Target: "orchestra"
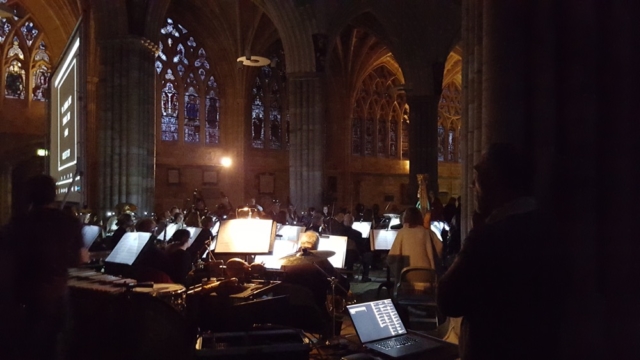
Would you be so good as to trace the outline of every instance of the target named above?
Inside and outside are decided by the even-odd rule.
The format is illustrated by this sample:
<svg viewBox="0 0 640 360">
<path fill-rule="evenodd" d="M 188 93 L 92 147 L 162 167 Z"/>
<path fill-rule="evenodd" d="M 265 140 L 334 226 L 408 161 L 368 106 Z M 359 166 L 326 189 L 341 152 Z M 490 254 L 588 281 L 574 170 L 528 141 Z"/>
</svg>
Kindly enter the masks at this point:
<svg viewBox="0 0 640 360">
<path fill-rule="evenodd" d="M 169 305 L 163 311 L 175 311 L 186 320 L 185 326 L 207 332 L 244 331 L 260 322 L 295 328 L 316 333 L 324 340 L 340 334 L 341 314 L 347 304 L 354 302 L 354 296 L 349 290 L 349 282 L 354 280 L 353 263 L 361 263 L 364 270 L 360 282 L 372 281 L 367 274 L 375 256 L 380 257 L 369 248 L 369 236 L 355 230 L 354 222 L 369 222 L 372 229 L 389 227 L 389 218 L 378 215 L 379 207 L 367 209 L 359 203 L 353 211 L 330 204 L 317 211 L 312 207 L 298 213 L 296 206 L 287 201 L 286 205 L 274 200 L 266 206 L 257 203 L 255 198 L 250 198 L 245 205 L 235 208 L 224 193 L 220 193 L 220 201 L 210 210 L 201 192 L 195 189 L 192 198 L 184 200 L 183 208 L 174 206 L 165 211 L 140 217 L 134 204 L 118 205 L 103 223 L 101 235 L 91 245 L 92 260 L 87 266 L 71 270 L 69 281 L 72 300 L 83 304 L 94 302 L 93 296 L 124 297 L 129 300 L 114 300 L 111 306 L 132 306 L 131 302 L 148 302 L 140 298 L 154 298 Z M 219 229 L 231 221 L 255 220 L 271 220 L 277 229 L 272 253 L 216 253 Z M 138 246 L 138 251 L 129 263 L 119 263 L 113 257 L 130 237 L 129 233 L 148 233 L 146 243 Z M 337 251 L 318 250 L 318 241 L 331 236 L 345 237 L 342 262 L 335 268 L 330 262 Z M 283 233 L 287 227 L 300 229 L 290 239 Z M 231 241 L 240 243 L 251 240 L 240 237 Z M 305 236 L 316 239 L 305 243 Z M 301 306 L 299 298 L 308 298 Z"/>
</svg>

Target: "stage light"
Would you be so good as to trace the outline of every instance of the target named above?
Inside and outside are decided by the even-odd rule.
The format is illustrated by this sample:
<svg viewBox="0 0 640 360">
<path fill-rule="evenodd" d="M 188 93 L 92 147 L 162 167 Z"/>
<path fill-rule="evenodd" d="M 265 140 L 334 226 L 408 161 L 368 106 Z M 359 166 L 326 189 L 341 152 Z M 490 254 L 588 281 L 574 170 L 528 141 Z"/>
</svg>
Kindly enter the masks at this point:
<svg viewBox="0 0 640 360">
<path fill-rule="evenodd" d="M 223 157 L 221 160 L 221 165 L 224 167 L 230 167 L 232 163 L 232 162 L 231 158 L 227 157 Z"/>
<path fill-rule="evenodd" d="M 48 156 L 48 150 L 40 148 L 41 149 L 37 149 L 36 154 L 41 157 Z"/>
</svg>

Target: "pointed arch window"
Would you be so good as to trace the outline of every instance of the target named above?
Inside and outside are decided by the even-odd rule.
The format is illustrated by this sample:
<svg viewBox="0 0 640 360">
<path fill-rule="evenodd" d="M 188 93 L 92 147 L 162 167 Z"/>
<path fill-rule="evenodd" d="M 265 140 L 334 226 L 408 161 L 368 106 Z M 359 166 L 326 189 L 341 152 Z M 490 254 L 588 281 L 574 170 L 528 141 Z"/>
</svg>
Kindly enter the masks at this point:
<svg viewBox="0 0 640 360">
<path fill-rule="evenodd" d="M 34 58 L 34 64 L 32 70 L 32 99 L 36 101 L 44 101 L 47 90 L 49 87 L 49 80 L 51 73 L 50 58 L 46 50 L 46 46 L 44 41 L 41 41 L 37 51 L 36 52 Z"/>
<path fill-rule="evenodd" d="M 2 63 L 0 70 L 0 83 L 4 83 L 4 96 L 8 99 L 26 99 L 36 101 L 42 101 L 46 99 L 51 71 L 50 55 L 47 51 L 44 41 L 45 37 L 36 22 L 28 13 L 19 18 L 15 16 L 11 17 L 0 17 L 0 48 L 4 50 L 0 56 Z M 20 3 L 14 2 L 11 7 L 19 7 Z M 26 12 L 22 8 L 20 12 Z"/>
<path fill-rule="evenodd" d="M 408 110 L 404 93 L 397 91 L 399 83 L 398 77 L 386 66 L 379 66 L 366 75 L 357 91 L 357 99 L 354 107 L 352 121 L 351 151 L 353 155 L 375 156 L 397 158 L 408 158 Z M 407 121 L 402 118 L 406 115 Z"/>
<path fill-rule="evenodd" d="M 459 147 L 459 127 L 461 112 L 461 103 L 460 105 L 461 90 L 460 86 L 456 83 L 452 81 L 443 85 L 443 87 L 438 109 L 438 160 L 449 162 L 460 162 L 461 157 Z"/>
<path fill-rule="evenodd" d="M 260 68 L 254 79 L 251 94 L 251 144 L 252 148 L 280 150 L 289 148 L 289 119 L 287 99 L 285 56 L 281 43 L 278 41 L 271 46 L 268 52 L 271 56 L 271 64 Z"/>
<path fill-rule="evenodd" d="M 219 89 L 212 72 L 211 63 L 204 48 L 198 46 L 198 40 L 192 35 L 187 36 L 188 31 L 184 26 L 175 23 L 172 18 L 167 18 L 165 24 L 160 30 L 160 40 L 154 68 L 162 80 L 160 94 L 162 98 L 161 105 L 161 141 L 180 141 L 193 144 L 219 144 L 220 138 L 220 108 Z M 178 94 L 183 91 L 183 96 Z"/>
<path fill-rule="evenodd" d="M 207 82 L 206 111 L 206 131 L 205 135 L 207 144 L 217 144 L 219 141 L 219 103 L 217 83 L 212 75 Z"/>
</svg>

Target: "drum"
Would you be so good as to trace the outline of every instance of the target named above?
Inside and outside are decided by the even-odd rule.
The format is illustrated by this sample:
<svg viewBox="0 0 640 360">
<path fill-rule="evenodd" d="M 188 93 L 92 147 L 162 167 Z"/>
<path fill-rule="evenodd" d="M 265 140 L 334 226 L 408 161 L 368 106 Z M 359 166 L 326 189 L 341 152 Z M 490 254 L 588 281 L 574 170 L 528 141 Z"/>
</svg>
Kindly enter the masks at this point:
<svg viewBox="0 0 640 360">
<path fill-rule="evenodd" d="M 182 314 L 184 314 L 186 301 L 186 291 L 185 287 L 179 284 L 154 284 L 153 287 L 137 287 L 133 289 L 133 293 L 146 294 L 156 297 L 164 301 L 170 305 L 175 309 Z"/>
</svg>

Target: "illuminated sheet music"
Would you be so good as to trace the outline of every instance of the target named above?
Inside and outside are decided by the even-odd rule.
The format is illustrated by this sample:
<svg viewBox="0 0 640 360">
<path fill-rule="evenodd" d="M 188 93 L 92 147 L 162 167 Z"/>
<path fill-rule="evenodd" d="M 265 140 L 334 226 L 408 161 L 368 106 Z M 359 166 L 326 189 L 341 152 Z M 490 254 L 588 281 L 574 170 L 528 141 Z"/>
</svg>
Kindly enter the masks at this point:
<svg viewBox="0 0 640 360">
<path fill-rule="evenodd" d="M 301 234 L 305 231 L 305 227 L 300 226 L 288 225 L 282 225 L 278 224 L 278 228 L 276 234 L 280 236 L 276 238 L 283 240 L 287 240 L 297 242 Z"/>
<path fill-rule="evenodd" d="M 372 225 L 372 222 L 354 222 L 352 226 L 352 228 L 362 233 L 362 237 L 365 238 L 369 238 Z"/>
<path fill-rule="evenodd" d="M 187 227 L 184 229 L 187 229 L 190 233 L 191 234 L 188 242 L 188 247 L 192 245 L 196 238 L 202 230 L 202 228 L 196 227 Z"/>
<path fill-rule="evenodd" d="M 324 236 L 324 235 L 320 237 L 318 245 L 318 250 L 327 250 L 334 251 L 336 254 L 327 260 L 336 268 L 344 268 L 344 264 L 346 253 L 347 237 L 341 236 L 332 236 L 334 235 Z"/>
<path fill-rule="evenodd" d="M 108 262 L 132 265 L 138 256 L 142 249 L 146 244 L 151 236 L 151 233 L 137 232 L 127 232 L 121 239 L 113 250 L 104 261 Z"/>
<path fill-rule="evenodd" d="M 276 231 L 276 223 L 271 220 L 253 219 L 234 219 L 223 222 L 220 228 L 217 238 L 217 242 L 214 253 L 231 253 L 254 254 L 267 254 L 273 250 Z"/>
<path fill-rule="evenodd" d="M 175 232 L 178 228 L 178 224 L 171 223 L 173 224 L 168 224 L 164 231 L 158 236 L 158 239 L 164 241 L 169 241 Z"/>
<path fill-rule="evenodd" d="M 277 239 L 274 243 L 273 255 L 257 255 L 255 258 L 255 262 L 261 263 L 260 262 L 264 263 L 265 267 L 271 269 L 280 269 L 282 261 L 278 259 L 293 253 L 297 250 L 297 242 L 295 241 Z"/>
<path fill-rule="evenodd" d="M 84 247 L 87 249 L 89 249 L 93 243 L 101 233 L 101 229 L 99 226 L 91 225 L 84 225 L 82 228 L 82 232 Z"/>
<path fill-rule="evenodd" d="M 390 250 L 393 243 L 397 235 L 398 230 L 393 230 L 375 229 L 373 231 L 373 235 L 371 239 L 371 250 Z"/>
</svg>

